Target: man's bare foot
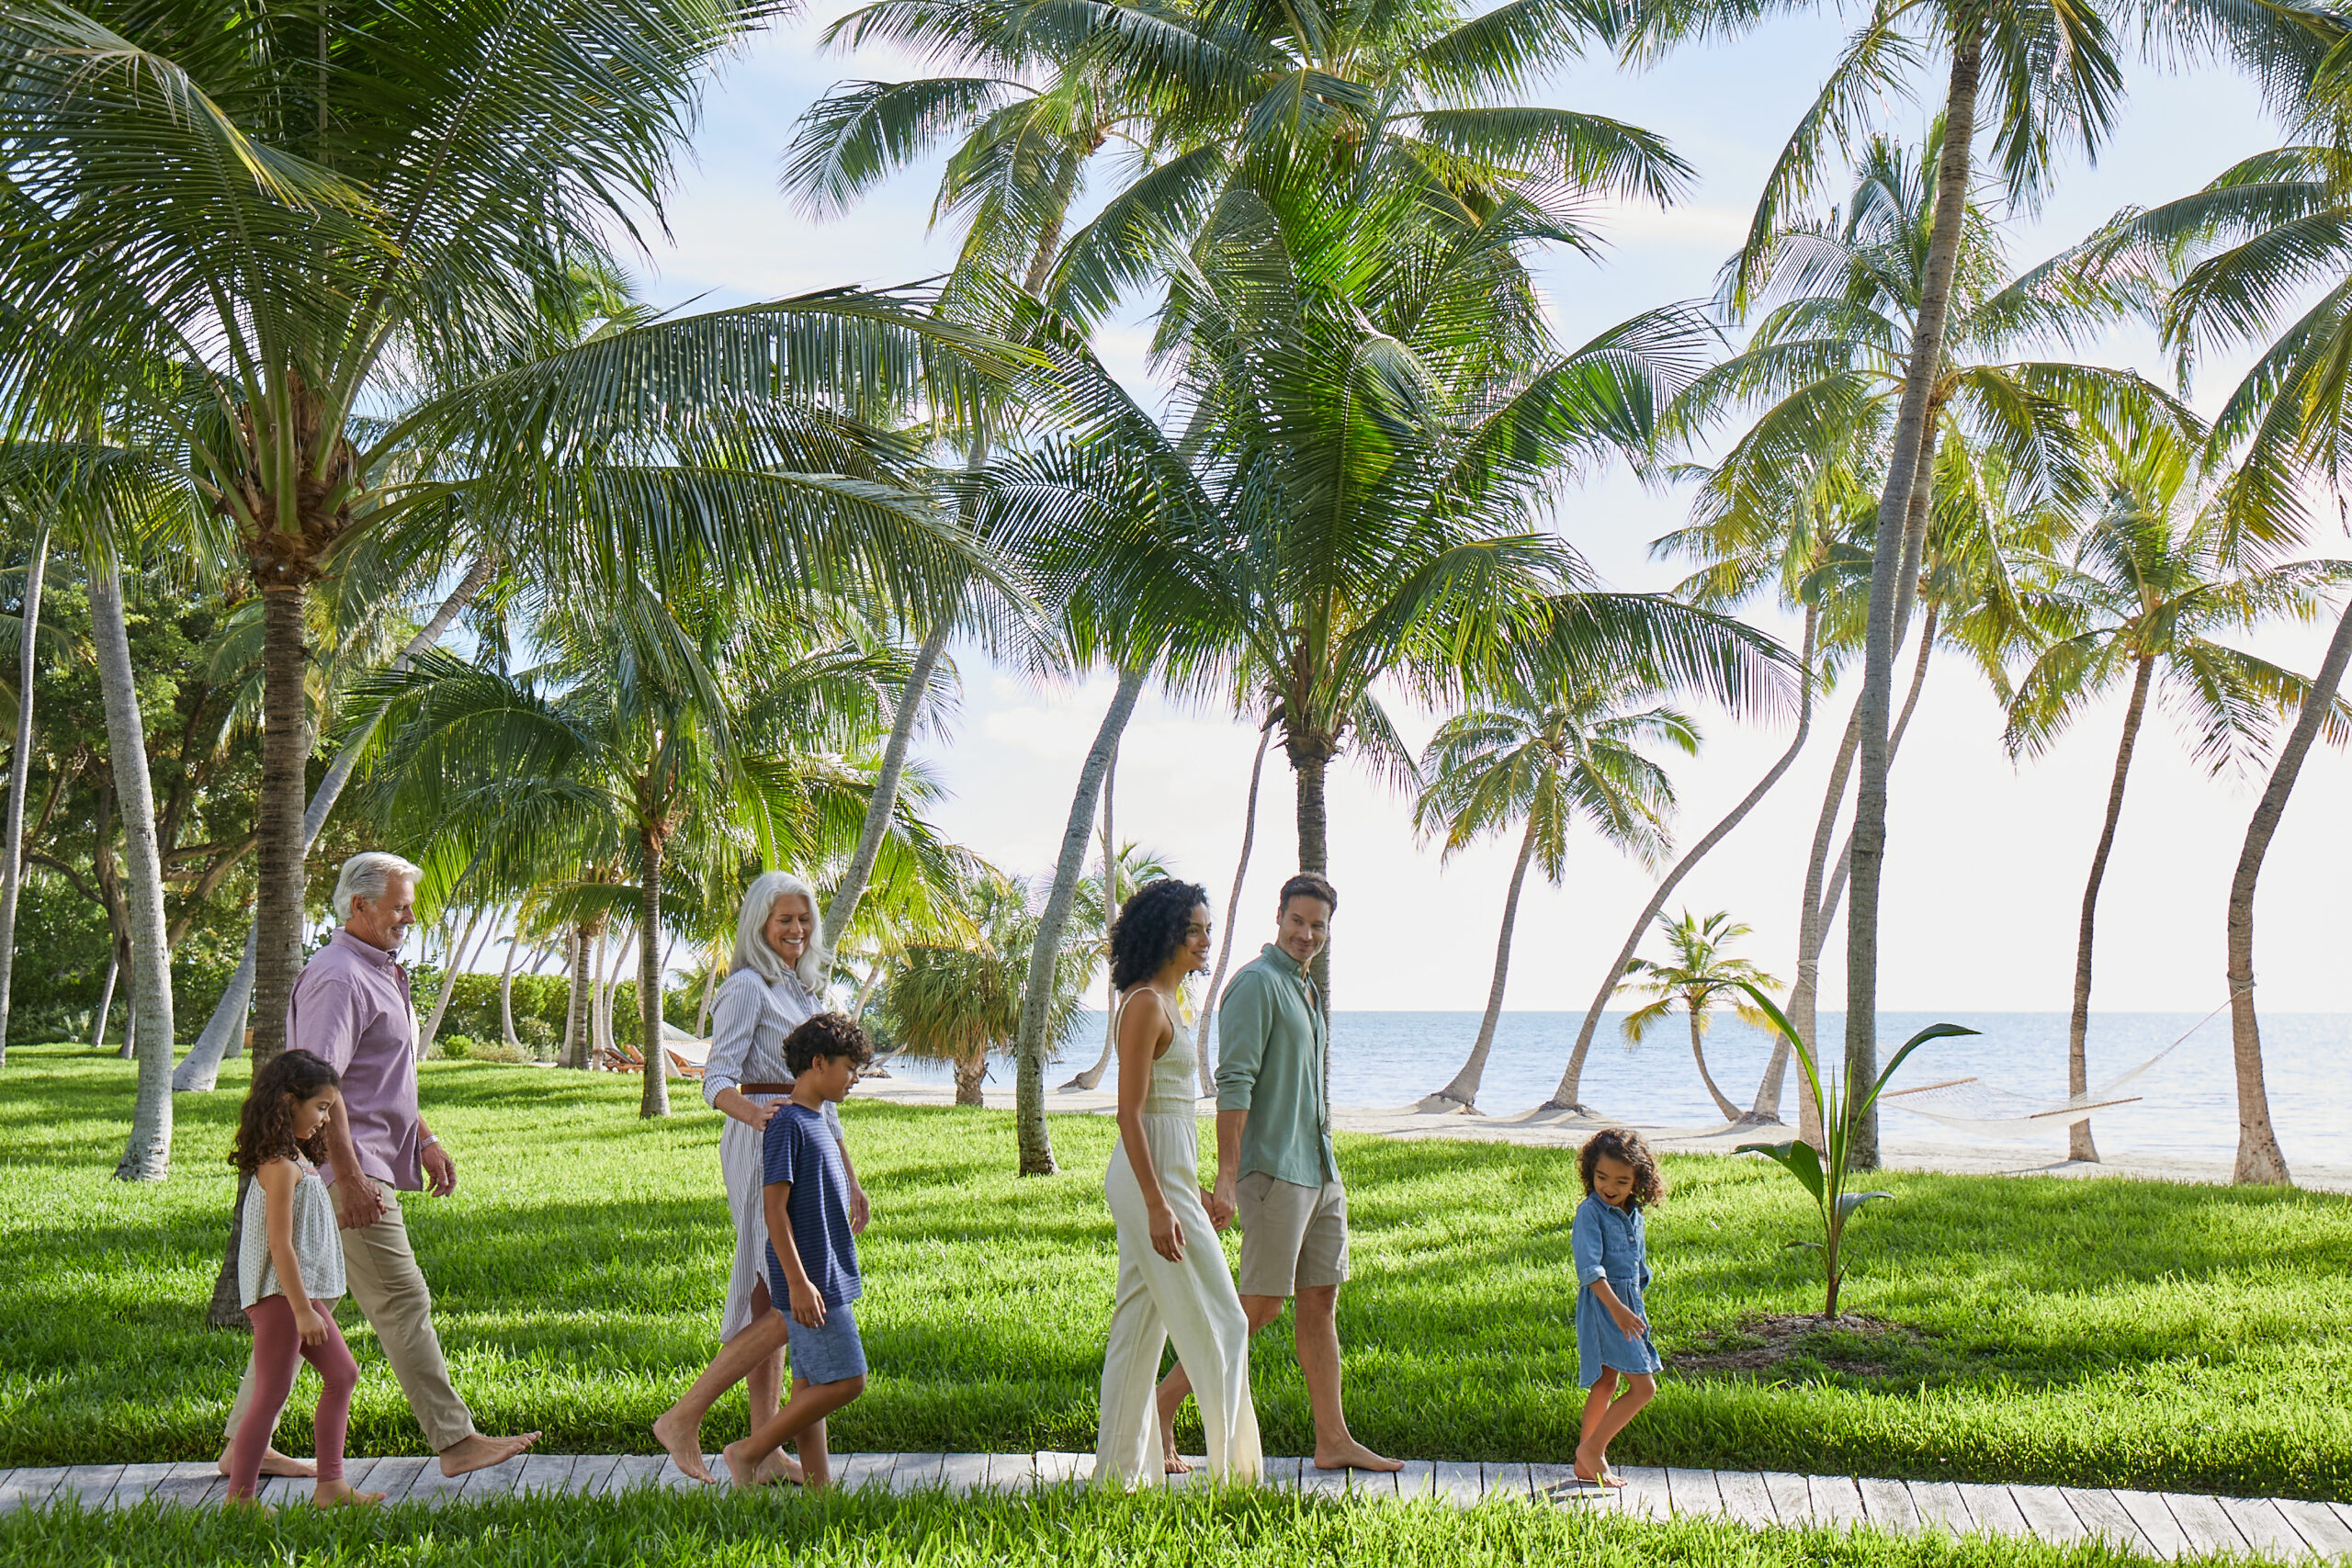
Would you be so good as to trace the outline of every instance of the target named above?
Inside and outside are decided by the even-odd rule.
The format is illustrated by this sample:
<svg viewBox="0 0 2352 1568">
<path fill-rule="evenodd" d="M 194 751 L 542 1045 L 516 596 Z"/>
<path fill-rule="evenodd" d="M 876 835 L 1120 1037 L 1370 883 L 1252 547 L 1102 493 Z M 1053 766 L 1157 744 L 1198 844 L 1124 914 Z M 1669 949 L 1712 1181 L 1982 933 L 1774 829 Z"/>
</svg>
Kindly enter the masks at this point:
<svg viewBox="0 0 2352 1568">
<path fill-rule="evenodd" d="M 808 1485 L 802 1462 L 779 1450 L 771 1454 L 758 1468 L 755 1478 L 763 1485 L 783 1481 L 797 1486 Z"/>
<path fill-rule="evenodd" d="M 1327 1450 L 1319 1446 L 1314 1459 L 1315 1467 L 1321 1470 L 1344 1470 L 1349 1469 L 1387 1472 L 1401 1471 L 1404 1461 L 1383 1457 L 1350 1438 Z"/>
<path fill-rule="evenodd" d="M 343 1481 L 321 1482 L 313 1495 L 313 1505 L 321 1508 L 351 1506 L 373 1506 L 384 1500 L 383 1493 L 357 1491 Z"/>
<path fill-rule="evenodd" d="M 698 1425 L 691 1427 L 682 1420 L 674 1405 L 651 1424 L 652 1434 L 682 1472 L 697 1481 L 711 1484 L 716 1480 L 708 1472 L 700 1450 Z"/>
<path fill-rule="evenodd" d="M 754 1464 L 747 1451 L 747 1440 L 741 1440 L 725 1446 L 721 1452 L 733 1484 L 737 1489 L 752 1489 L 769 1483 L 769 1478 L 763 1474 L 763 1464 Z"/>
<path fill-rule="evenodd" d="M 264 1477 L 315 1478 L 315 1461 L 287 1455 L 271 1447 L 266 1450 L 259 1474 Z M 219 1473 L 225 1476 L 232 1472 L 231 1455 L 225 1450 L 215 1466 Z"/>
<path fill-rule="evenodd" d="M 517 1436 L 492 1438 L 478 1434 L 471 1435 L 439 1453 L 440 1471 L 445 1477 L 453 1477 L 501 1464 L 521 1454 L 537 1441 L 540 1434 L 535 1431 Z"/>
</svg>

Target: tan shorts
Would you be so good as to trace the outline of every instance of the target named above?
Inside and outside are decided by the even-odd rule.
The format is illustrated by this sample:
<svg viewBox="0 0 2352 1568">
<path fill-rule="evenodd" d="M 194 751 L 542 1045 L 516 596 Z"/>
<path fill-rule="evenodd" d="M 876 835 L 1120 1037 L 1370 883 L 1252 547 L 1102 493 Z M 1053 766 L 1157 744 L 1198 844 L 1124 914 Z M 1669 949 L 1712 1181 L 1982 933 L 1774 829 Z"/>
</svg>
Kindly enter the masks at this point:
<svg viewBox="0 0 2352 1568">
<path fill-rule="evenodd" d="M 1281 1180 L 1262 1170 L 1244 1174 L 1237 1183 L 1238 1216 L 1242 1231 L 1238 1291 L 1243 1295 L 1289 1298 L 1300 1289 L 1339 1285 L 1349 1278 L 1346 1197 L 1342 1184 L 1335 1179 L 1318 1189 Z"/>
</svg>

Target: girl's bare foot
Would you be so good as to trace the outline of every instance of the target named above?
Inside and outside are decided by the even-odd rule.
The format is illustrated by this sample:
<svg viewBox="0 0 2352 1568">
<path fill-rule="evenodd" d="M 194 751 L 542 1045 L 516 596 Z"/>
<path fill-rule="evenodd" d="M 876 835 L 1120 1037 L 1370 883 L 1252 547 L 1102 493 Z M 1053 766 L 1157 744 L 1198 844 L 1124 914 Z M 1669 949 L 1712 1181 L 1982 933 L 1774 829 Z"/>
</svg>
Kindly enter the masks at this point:
<svg viewBox="0 0 2352 1568">
<path fill-rule="evenodd" d="M 273 1518 L 277 1517 L 277 1509 L 273 1506 L 262 1504 L 254 1497 L 240 1497 L 231 1496 L 224 1499 L 222 1506 L 224 1512 L 234 1513 L 260 1518 Z"/>
<path fill-rule="evenodd" d="M 313 1505 L 318 1507 L 374 1506 L 384 1500 L 383 1493 L 357 1491 L 343 1481 L 321 1482 L 313 1494 Z"/>
<path fill-rule="evenodd" d="M 280 1477 L 304 1479 L 315 1478 L 315 1462 L 285 1454 L 271 1447 L 265 1451 L 259 1473 L 263 1478 Z M 217 1463 L 217 1472 L 224 1477 L 232 1472 L 231 1454 L 225 1450 Z"/>
</svg>

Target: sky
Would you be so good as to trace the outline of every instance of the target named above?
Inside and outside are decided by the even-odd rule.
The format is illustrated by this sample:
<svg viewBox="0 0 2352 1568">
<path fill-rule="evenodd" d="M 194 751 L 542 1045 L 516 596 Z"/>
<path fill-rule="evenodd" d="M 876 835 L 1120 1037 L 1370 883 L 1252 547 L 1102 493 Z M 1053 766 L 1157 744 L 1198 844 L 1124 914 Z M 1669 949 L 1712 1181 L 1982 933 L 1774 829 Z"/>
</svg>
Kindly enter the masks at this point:
<svg viewBox="0 0 2352 1568">
<path fill-rule="evenodd" d="M 1886 1010 L 2061 1010 L 2069 1004 L 2080 900 L 2120 732 L 2120 699 L 2092 708 L 2045 758 L 2013 764 L 2000 746 L 2001 712 L 1980 678 L 1949 657 L 1936 665 L 1892 778 L 1880 998 Z M 910 172 L 843 219 L 814 224 L 779 195 L 775 177 L 797 116 L 833 81 L 922 74 L 903 57 L 824 53 L 819 35 L 838 6 L 768 35 L 724 69 L 640 282 L 657 303 L 716 305 L 838 286 L 902 284 L 944 268 L 956 236 L 928 229 L 935 168 Z M 1709 294 L 1718 266 L 1738 243 L 1761 178 L 1839 44 L 1836 22 L 1798 19 L 1634 73 L 1587 62 L 1527 95 L 1533 101 L 1611 115 L 1662 133 L 1698 172 L 1690 193 L 1668 210 L 1617 205 L 1592 214 L 1609 246 L 1599 261 L 1555 257 L 1539 268 L 1558 333 L 1571 344 L 1646 308 Z M 2211 777 L 2191 763 L 2179 730 L 2159 713 L 2142 739 L 2100 909 L 2094 1007 L 2103 1011 L 2204 1011 L 2222 1001 L 2226 889 L 2263 777 Z M 1448 860 L 1413 834 L 1409 803 L 1342 759 L 1331 771 L 1331 874 L 1342 897 L 1334 939 L 1334 1004 L 1342 1009 L 1470 1010 L 1484 1004 L 1515 841 L 1478 844 Z M 922 750 L 950 795 L 935 814 L 944 829 L 1007 871 L 1049 871 L 1083 753 L 1112 691 L 1108 676 L 1039 686 L 960 649 L 963 702 L 948 737 Z M 2251 91 L 2233 75 L 2132 66 L 2128 107 L 2096 164 L 2072 160 L 2040 210 L 2012 222 L 2011 259 L 2027 265 L 2072 243 L 2120 208 L 2171 199 L 2280 138 Z M 1126 734 L 1117 776 L 1115 830 L 1213 891 L 1221 925 L 1238 852 L 1255 731 L 1227 716 L 1146 698 Z M 2308 765 L 2265 870 L 2256 914 L 2261 1003 L 2274 1011 L 2349 1011 L 2338 955 L 2352 829 L 2341 807 L 2352 763 L 2324 751 Z M 1685 882 L 1669 908 L 1727 911 L 1754 929 L 1739 949 L 1773 975 L 1792 977 L 1802 863 L 1856 679 L 1828 702 L 1800 760 L 1771 795 Z M 1574 842 L 1563 886 L 1532 876 L 1518 920 L 1508 1003 L 1512 1010 L 1582 1010 L 1652 887 L 1651 874 L 1589 836 Z M 1681 523 L 1688 496 L 1647 491 L 1620 469 L 1560 495 L 1554 525 L 1612 588 L 1663 589 L 1679 571 L 1649 558 L 1648 542 Z M 1679 840 L 1695 840 L 1753 784 L 1788 744 L 1792 720 L 1747 721 L 1701 708 L 1704 750 L 1674 764 Z M 1295 865 L 1292 782 L 1278 744 L 1269 757 L 1235 946 L 1245 956 L 1271 936 L 1275 887 Z M 1145 314 L 1106 325 L 1097 346 L 1114 372 L 1145 389 Z M 2326 626 L 2267 629 L 2247 646 L 2309 671 L 2325 642 Z M 2166 377 L 2154 337 L 2134 331 L 2076 353 Z M 2210 409 L 2244 361 L 2215 356 L 2192 398 Z M 1916 139 L 1928 117 L 1915 103 L 1883 105 L 1883 127 Z M 1824 996 L 1842 994 L 1841 938 L 1825 953 Z M 1419 745 L 1444 716 L 1398 711 L 1408 739 Z M 1761 610 L 1754 618 L 1793 641 L 1793 626 Z M 2352 552 L 2343 539 L 2320 537 L 2313 553 Z"/>
</svg>

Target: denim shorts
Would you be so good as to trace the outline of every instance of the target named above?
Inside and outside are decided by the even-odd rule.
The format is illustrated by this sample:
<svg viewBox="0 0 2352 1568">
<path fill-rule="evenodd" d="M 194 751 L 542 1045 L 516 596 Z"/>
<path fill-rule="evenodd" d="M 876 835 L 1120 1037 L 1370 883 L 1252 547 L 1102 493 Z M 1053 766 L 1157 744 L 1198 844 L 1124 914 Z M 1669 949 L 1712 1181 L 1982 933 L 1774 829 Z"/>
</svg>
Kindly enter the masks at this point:
<svg viewBox="0 0 2352 1568">
<path fill-rule="evenodd" d="M 866 1375 L 867 1364 L 851 1303 L 826 1304 L 824 1325 L 811 1329 L 787 1314 L 791 1373 L 813 1384 L 831 1383 Z"/>
</svg>

